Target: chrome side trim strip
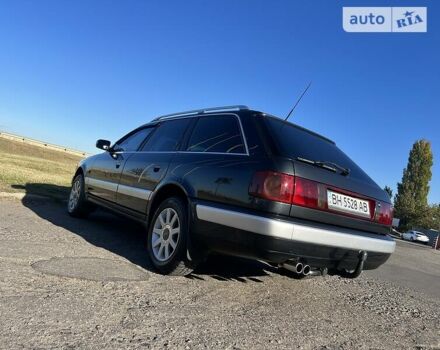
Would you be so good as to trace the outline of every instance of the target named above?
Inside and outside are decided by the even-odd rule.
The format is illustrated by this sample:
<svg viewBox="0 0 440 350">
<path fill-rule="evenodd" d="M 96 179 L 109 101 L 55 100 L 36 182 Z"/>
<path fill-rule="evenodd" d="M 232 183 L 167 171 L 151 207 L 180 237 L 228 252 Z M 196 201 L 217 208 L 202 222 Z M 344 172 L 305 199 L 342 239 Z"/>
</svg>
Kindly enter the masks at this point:
<svg viewBox="0 0 440 350">
<path fill-rule="evenodd" d="M 249 157 L 249 150 L 245 133 L 242 125 L 241 118 L 236 114 L 234 115 L 237 117 L 239 124 L 239 125 L 241 132 L 242 139 L 245 146 L 246 153 Z"/>
<path fill-rule="evenodd" d="M 299 223 L 277 220 L 208 206 L 202 205 L 196 205 L 197 216 L 199 219 L 259 234 L 313 244 L 322 245 L 353 250 L 363 250 L 389 254 L 394 252 L 396 244 L 394 240 L 385 237 L 381 239 L 374 234 L 367 234 L 363 233 L 361 235 L 355 230 L 341 228 L 337 230 L 324 226 L 310 226 Z"/>
<path fill-rule="evenodd" d="M 85 177 L 85 182 L 87 186 L 91 186 L 96 187 L 110 191 L 116 192 L 117 190 L 118 184 L 113 182 L 96 179 L 95 178 Z"/>
<path fill-rule="evenodd" d="M 152 191 L 145 189 L 129 186 L 119 184 L 117 192 L 128 196 L 134 197 L 145 200 L 149 200 L 150 197 L 152 193 Z"/>
<path fill-rule="evenodd" d="M 122 185 L 108 181 L 96 179 L 88 177 L 85 177 L 85 183 L 89 186 L 97 187 L 103 189 L 114 192 L 117 192 L 125 195 L 142 199 L 149 200 L 152 193 L 152 191 L 145 189 L 138 188 L 130 186 Z"/>
</svg>

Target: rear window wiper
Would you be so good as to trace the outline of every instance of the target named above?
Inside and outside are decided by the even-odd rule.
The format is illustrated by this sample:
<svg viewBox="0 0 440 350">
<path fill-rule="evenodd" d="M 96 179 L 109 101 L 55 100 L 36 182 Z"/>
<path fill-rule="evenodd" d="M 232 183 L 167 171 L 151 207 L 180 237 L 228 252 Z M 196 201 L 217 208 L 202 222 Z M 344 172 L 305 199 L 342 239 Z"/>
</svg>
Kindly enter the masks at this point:
<svg viewBox="0 0 440 350">
<path fill-rule="evenodd" d="M 341 173 L 341 175 L 342 175 L 346 176 L 350 174 L 350 169 L 348 168 L 343 167 L 333 162 L 327 161 L 318 161 L 307 159 L 308 158 L 297 157 L 296 160 L 306 163 L 314 165 L 325 169 L 330 171 L 337 172 L 338 169 Z"/>
</svg>

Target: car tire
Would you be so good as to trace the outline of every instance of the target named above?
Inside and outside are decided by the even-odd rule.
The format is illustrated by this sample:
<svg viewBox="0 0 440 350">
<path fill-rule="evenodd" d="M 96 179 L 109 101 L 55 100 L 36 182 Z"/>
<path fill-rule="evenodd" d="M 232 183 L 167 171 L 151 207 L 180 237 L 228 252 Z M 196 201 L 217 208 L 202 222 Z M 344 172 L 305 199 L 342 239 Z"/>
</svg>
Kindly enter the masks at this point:
<svg viewBox="0 0 440 350">
<path fill-rule="evenodd" d="M 82 174 L 78 174 L 72 182 L 72 185 L 67 204 L 67 210 L 70 216 L 75 217 L 85 217 L 89 215 L 93 211 L 94 207 L 91 203 L 87 202 L 85 195 L 85 185 L 84 178 Z"/>
<path fill-rule="evenodd" d="M 147 244 L 147 249 L 150 260 L 156 269 L 163 274 L 175 276 L 185 276 L 190 274 L 194 268 L 192 262 L 188 259 L 187 244 L 189 230 L 188 213 L 187 205 L 179 197 L 171 197 L 164 200 L 156 210 L 148 227 Z"/>
<path fill-rule="evenodd" d="M 412 237 L 410 237 L 410 241 L 413 242 L 414 240 L 414 238 Z"/>
</svg>

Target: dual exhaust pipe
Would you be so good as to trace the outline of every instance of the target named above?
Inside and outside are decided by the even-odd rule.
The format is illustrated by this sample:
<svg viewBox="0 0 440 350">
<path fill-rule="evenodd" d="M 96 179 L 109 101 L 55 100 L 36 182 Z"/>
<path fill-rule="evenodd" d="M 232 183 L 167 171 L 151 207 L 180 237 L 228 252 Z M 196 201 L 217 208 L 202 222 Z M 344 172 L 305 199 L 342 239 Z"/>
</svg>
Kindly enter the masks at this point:
<svg viewBox="0 0 440 350">
<path fill-rule="evenodd" d="M 286 262 L 280 265 L 282 266 L 282 267 L 299 275 L 303 275 L 306 276 L 311 274 L 312 272 L 311 268 L 309 265 L 301 263 L 302 262 Z"/>
<path fill-rule="evenodd" d="M 328 272 L 328 267 L 322 267 L 319 269 L 312 270 L 310 266 L 301 262 L 297 260 L 291 260 L 283 263 L 279 264 L 279 266 L 284 268 L 299 275 L 310 276 L 320 275 L 325 276 Z M 358 254 L 358 261 L 355 270 L 351 271 L 347 271 L 346 269 L 339 270 L 339 275 L 346 278 L 356 278 L 360 275 L 364 268 L 365 261 L 367 260 L 368 255 L 367 251 L 360 250 Z"/>
</svg>

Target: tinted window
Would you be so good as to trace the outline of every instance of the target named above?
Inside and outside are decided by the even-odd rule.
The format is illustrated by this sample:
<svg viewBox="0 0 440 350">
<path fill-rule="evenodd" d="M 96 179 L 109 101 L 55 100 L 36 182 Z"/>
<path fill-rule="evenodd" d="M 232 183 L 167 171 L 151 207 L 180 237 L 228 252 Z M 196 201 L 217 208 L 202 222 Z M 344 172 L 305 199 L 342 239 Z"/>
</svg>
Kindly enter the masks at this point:
<svg viewBox="0 0 440 350">
<path fill-rule="evenodd" d="M 145 128 L 137 131 L 130 135 L 125 137 L 120 141 L 116 144 L 115 149 L 118 151 L 137 151 L 141 144 L 151 132 L 154 128 Z"/>
<path fill-rule="evenodd" d="M 267 117 L 265 120 L 274 141 L 278 146 L 282 155 L 294 159 L 297 157 L 305 158 L 310 160 L 319 161 L 333 162 L 343 167 L 351 169 L 350 176 L 371 181 L 371 179 L 343 152 L 333 143 L 323 138 L 297 126 L 274 118 Z"/>
<path fill-rule="evenodd" d="M 141 150 L 148 151 L 154 151 L 158 152 L 175 151 L 180 142 L 186 129 L 190 122 L 190 119 L 177 119 L 179 120 L 168 121 L 161 123 L 156 129 L 149 140 L 144 146 Z"/>
<path fill-rule="evenodd" d="M 211 117 L 203 117 L 199 118 L 190 138 L 186 151 L 201 152 L 235 153 L 246 153 L 237 118 L 233 116 L 213 116 Z"/>
</svg>

